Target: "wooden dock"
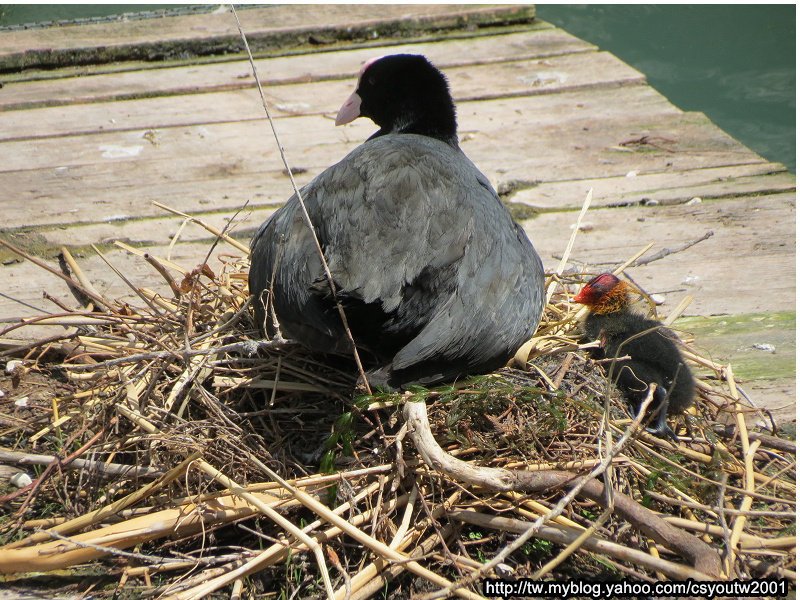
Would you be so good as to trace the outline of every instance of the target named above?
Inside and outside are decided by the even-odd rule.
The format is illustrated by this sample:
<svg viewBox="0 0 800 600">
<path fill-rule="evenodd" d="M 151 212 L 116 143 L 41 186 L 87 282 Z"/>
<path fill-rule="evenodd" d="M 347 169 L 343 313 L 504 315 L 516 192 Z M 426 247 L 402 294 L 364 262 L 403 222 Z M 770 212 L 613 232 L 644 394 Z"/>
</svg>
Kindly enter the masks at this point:
<svg viewBox="0 0 800 600">
<path fill-rule="evenodd" d="M 258 54 L 257 67 L 297 181 L 303 184 L 363 141 L 375 128 L 363 118 L 348 127 L 334 128 L 333 115 L 352 89 L 361 63 L 372 56 L 398 52 L 423 53 L 446 72 L 458 104 L 462 148 L 516 208 L 548 269 L 556 266 L 589 188 L 595 197 L 570 257 L 578 268 L 593 272 L 614 267 L 651 241 L 655 246 L 644 258 L 664 257 L 628 270 L 643 288 L 665 296 L 664 314 L 690 293 L 694 299 L 682 324 L 716 360 L 730 360 L 746 377 L 751 396 L 785 422 L 795 415 L 795 177 L 781 165 L 764 160 L 719 129 L 703 114 L 682 112 L 648 85 L 643 75 L 610 54 L 536 19 L 531 6 L 321 5 L 254 8 L 240 11 L 241 22 Z M 1 237 L 54 264 L 61 245 L 71 247 L 97 287 L 109 295 L 130 299 L 131 291 L 90 248 L 98 244 L 133 283 L 155 287 L 160 280 L 145 262 L 113 246 L 118 239 L 191 268 L 202 261 L 212 244 L 211 235 L 152 204 L 157 201 L 221 227 L 227 224 L 244 240 L 292 192 L 256 91 L 249 63 L 243 58 L 233 15 L 222 13 L 7 32 L 0 35 L 0 187 L 4 195 Z M 43 289 L 64 302 L 74 302 L 62 283 L 52 275 L 2 249 L 0 317 L 31 315 L 56 308 L 42 297 Z"/>
</svg>

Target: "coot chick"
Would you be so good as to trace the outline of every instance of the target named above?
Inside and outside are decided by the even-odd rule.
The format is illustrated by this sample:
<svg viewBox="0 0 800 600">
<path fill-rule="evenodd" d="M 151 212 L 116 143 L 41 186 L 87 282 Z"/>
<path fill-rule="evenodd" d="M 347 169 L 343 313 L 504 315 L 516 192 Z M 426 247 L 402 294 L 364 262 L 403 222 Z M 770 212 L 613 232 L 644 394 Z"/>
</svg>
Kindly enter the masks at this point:
<svg viewBox="0 0 800 600">
<path fill-rule="evenodd" d="M 584 322 L 584 341 L 600 340 L 600 347 L 591 350 L 594 359 L 610 359 L 630 356 L 629 360 L 605 362 L 604 367 L 631 406 L 634 415 L 646 397 L 650 383 L 656 384 L 651 410 L 655 418 L 655 426 L 646 430 L 662 437 L 676 437 L 666 421 L 666 415 L 682 413 L 693 402 L 695 382 L 676 345 L 677 338 L 674 333 L 659 322 L 632 311 L 628 284 L 608 272 L 594 277 L 574 298 L 575 302 L 586 305 L 590 313 Z"/>
<path fill-rule="evenodd" d="M 543 309 L 543 270 L 541 260 L 521 227 L 514 222 L 487 179 L 460 150 L 456 132 L 456 113 L 445 76 L 422 56 L 400 54 L 372 60 L 362 67 L 356 90 L 338 112 L 337 126 L 364 115 L 381 127 L 367 141 L 311 181 L 301 192 L 330 268 L 339 299 L 360 352 L 372 368 L 367 374 L 372 385 L 383 389 L 451 382 L 465 375 L 490 372 L 502 366 L 535 331 Z M 284 335 L 314 350 L 332 354 L 352 353 L 297 196 L 293 196 L 260 227 L 252 241 L 249 280 L 257 324 L 266 336 L 273 335 L 270 313 L 273 309 Z"/>
</svg>

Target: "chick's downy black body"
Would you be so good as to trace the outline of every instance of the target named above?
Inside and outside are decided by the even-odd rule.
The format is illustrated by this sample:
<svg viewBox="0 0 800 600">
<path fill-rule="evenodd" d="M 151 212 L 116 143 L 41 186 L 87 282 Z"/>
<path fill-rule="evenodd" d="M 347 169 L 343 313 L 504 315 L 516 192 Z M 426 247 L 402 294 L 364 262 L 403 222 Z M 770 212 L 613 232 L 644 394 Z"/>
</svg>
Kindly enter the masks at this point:
<svg viewBox="0 0 800 600">
<path fill-rule="evenodd" d="M 635 413 L 646 397 L 651 383 L 656 384 L 651 410 L 656 422 L 649 430 L 657 435 L 675 437 L 666 422 L 666 414 L 680 414 L 692 404 L 696 384 L 690 370 L 684 361 L 676 344 L 677 336 L 661 323 L 632 310 L 629 304 L 627 285 L 611 274 L 603 274 L 594 279 L 575 297 L 575 301 L 586 304 L 590 312 L 583 325 L 583 341 L 599 340 L 600 346 L 590 350 L 594 359 L 612 359 L 605 362 L 604 367 L 612 380 L 623 394 Z"/>
<path fill-rule="evenodd" d="M 543 308 L 543 272 L 541 262 L 523 230 L 514 222 L 488 181 L 457 146 L 455 114 L 444 76 L 421 56 L 395 55 L 369 62 L 362 70 L 357 90 L 340 110 L 337 125 L 366 114 L 382 128 L 367 141 L 305 186 L 302 194 L 356 342 L 370 366 L 371 384 L 389 388 L 452 381 L 466 374 L 488 372 L 502 366 L 535 330 Z M 295 195 L 261 227 L 252 241 L 250 288 L 255 296 L 256 323 L 269 335 L 271 319 L 265 310 L 271 303 L 284 334 L 313 349 L 338 355 L 352 352 L 305 218 Z"/>
</svg>

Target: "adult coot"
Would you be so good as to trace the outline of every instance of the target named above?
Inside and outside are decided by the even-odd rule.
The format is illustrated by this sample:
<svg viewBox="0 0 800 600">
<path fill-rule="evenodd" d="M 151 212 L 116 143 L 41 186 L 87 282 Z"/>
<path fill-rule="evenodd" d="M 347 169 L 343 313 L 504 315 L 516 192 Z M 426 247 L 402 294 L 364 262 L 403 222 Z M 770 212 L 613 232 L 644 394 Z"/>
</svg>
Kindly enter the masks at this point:
<svg viewBox="0 0 800 600">
<path fill-rule="evenodd" d="M 451 382 L 464 375 L 489 372 L 503 365 L 535 330 L 543 309 L 543 264 L 521 227 L 515 223 L 487 179 L 460 150 L 456 133 L 456 113 L 445 76 L 422 56 L 400 54 L 373 59 L 362 68 L 356 90 L 338 112 L 337 126 L 366 115 L 381 128 L 365 142 L 300 190 L 328 264 L 351 330 L 364 361 L 368 363 L 370 384 L 384 388 Z M 261 226 L 252 241 L 249 283 L 254 300 L 257 325 L 265 335 L 272 335 L 272 309 L 284 335 L 320 352 L 341 354 L 352 353 L 312 237 L 295 194 Z"/>
<path fill-rule="evenodd" d="M 590 312 L 584 324 L 584 341 L 600 340 L 600 346 L 591 352 L 596 359 L 622 359 L 604 363 L 606 371 L 636 412 L 648 394 L 649 383 L 656 383 L 651 414 L 655 414 L 655 425 L 647 430 L 660 436 L 676 437 L 666 422 L 667 413 L 677 414 L 685 410 L 694 399 L 695 382 L 677 347 L 675 334 L 659 322 L 648 318 L 632 310 L 628 284 L 608 272 L 592 279 L 574 298 L 575 302 L 586 305 Z"/>
</svg>

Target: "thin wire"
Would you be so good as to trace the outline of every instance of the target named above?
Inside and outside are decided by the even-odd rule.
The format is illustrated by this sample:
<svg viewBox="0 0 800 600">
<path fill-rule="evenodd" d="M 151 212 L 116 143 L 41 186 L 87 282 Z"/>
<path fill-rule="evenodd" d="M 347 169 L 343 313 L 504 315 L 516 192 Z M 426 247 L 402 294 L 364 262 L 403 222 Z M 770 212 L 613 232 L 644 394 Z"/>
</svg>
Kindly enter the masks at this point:
<svg viewBox="0 0 800 600">
<path fill-rule="evenodd" d="M 368 394 L 372 393 L 367 377 L 364 371 L 360 357 L 343 308 L 337 297 L 334 281 L 313 225 L 299 189 L 294 178 L 270 112 L 260 81 L 252 54 L 245 34 L 242 27 L 237 13 L 232 3 L 231 8 L 252 69 L 262 103 L 280 153 L 282 161 L 290 179 L 291 185 L 300 205 L 305 221 L 311 232 L 327 280 L 347 337 L 352 347 L 356 364 Z"/>
</svg>

